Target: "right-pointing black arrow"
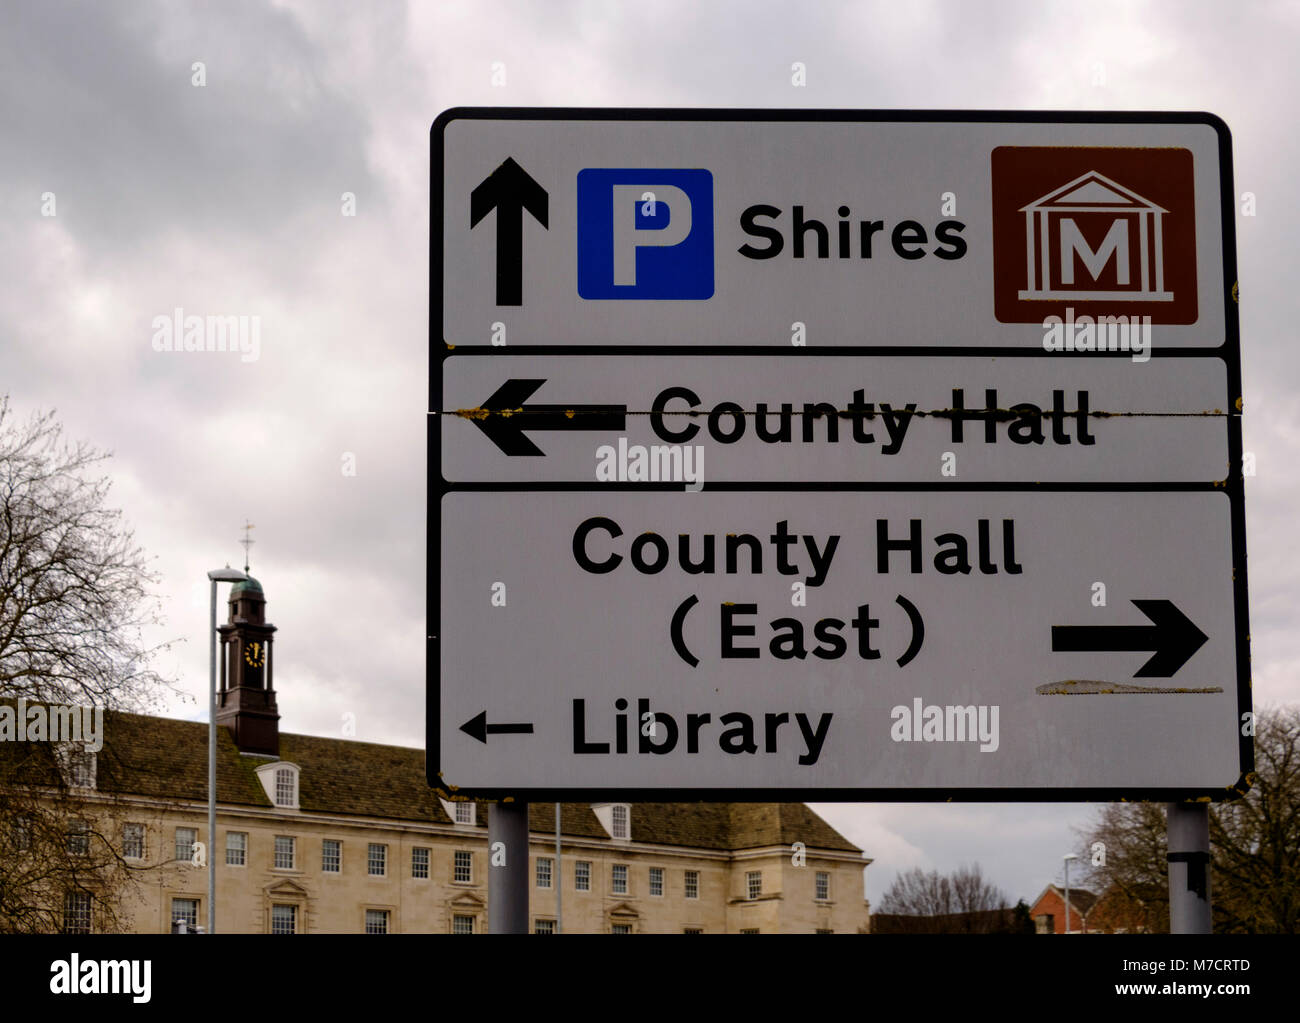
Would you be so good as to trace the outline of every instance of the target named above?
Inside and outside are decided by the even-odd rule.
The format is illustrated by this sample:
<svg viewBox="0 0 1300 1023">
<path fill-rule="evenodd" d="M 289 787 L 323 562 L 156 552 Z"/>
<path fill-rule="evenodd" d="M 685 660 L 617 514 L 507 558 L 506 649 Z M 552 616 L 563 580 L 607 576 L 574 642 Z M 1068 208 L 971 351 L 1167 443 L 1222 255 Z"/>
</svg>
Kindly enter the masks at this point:
<svg viewBox="0 0 1300 1023">
<path fill-rule="evenodd" d="M 627 407 L 623 405 L 612 406 L 580 405 L 524 405 L 525 401 L 545 383 L 545 379 L 511 379 L 500 386 L 478 409 L 463 410 L 460 414 L 470 419 L 501 450 L 509 456 L 541 456 L 545 454 L 522 431 L 544 430 L 551 431 L 622 431 L 625 427 Z"/>
<path fill-rule="evenodd" d="M 1169 600 L 1135 600 L 1131 601 L 1153 624 L 1137 626 L 1051 626 L 1052 648 L 1053 652 L 1155 651 L 1134 677 L 1173 677 L 1209 638 Z"/>
<path fill-rule="evenodd" d="M 522 723 L 488 724 L 486 711 L 480 713 L 461 726 L 461 730 L 486 745 L 488 734 L 518 734 L 533 733 L 534 727 L 532 723 Z"/>
</svg>

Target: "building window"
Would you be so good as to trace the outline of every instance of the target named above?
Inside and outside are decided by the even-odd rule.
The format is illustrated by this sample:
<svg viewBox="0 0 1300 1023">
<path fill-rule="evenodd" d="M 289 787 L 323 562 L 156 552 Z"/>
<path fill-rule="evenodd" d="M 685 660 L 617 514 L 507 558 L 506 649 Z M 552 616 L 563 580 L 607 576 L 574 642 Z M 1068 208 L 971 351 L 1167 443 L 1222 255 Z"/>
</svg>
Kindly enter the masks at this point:
<svg viewBox="0 0 1300 1023">
<path fill-rule="evenodd" d="M 296 772 L 291 768 L 278 768 L 275 772 L 275 804 L 280 807 L 295 807 L 297 803 L 297 797 Z"/>
<path fill-rule="evenodd" d="M 649 870 L 649 894 L 652 896 L 662 896 L 664 893 L 664 868 L 652 867 Z"/>
<path fill-rule="evenodd" d="M 179 861 L 190 861 L 193 854 L 193 848 L 197 838 L 197 832 L 195 828 L 177 827 L 175 831 L 175 859 Z"/>
<path fill-rule="evenodd" d="M 685 873 L 685 897 L 689 899 L 699 899 L 699 872 L 694 870 L 687 870 Z"/>
<path fill-rule="evenodd" d="M 463 801 L 454 804 L 455 816 L 455 824 L 474 825 L 476 818 L 476 803 Z"/>
<path fill-rule="evenodd" d="M 632 934 L 632 928 L 630 924 L 613 923 L 612 926 L 611 933 L 616 934 Z"/>
<path fill-rule="evenodd" d="M 296 933 L 297 914 L 295 905 L 286 905 L 274 904 L 271 909 L 271 934 L 292 934 Z"/>
<path fill-rule="evenodd" d="M 760 932 L 758 928 L 741 928 L 739 934 L 759 934 Z"/>
<path fill-rule="evenodd" d="M 553 862 L 550 858 L 544 857 L 539 857 L 536 861 L 536 887 L 546 889 L 552 888 L 552 868 Z"/>
<path fill-rule="evenodd" d="M 22 852 L 30 849 L 31 839 L 30 821 L 25 817 L 17 817 L 13 824 L 13 839 L 16 850 Z"/>
<path fill-rule="evenodd" d="M 82 788 L 94 788 L 96 777 L 96 754 L 83 750 L 73 750 L 68 756 L 69 779 L 71 786 Z"/>
<path fill-rule="evenodd" d="M 365 934 L 389 934 L 389 911 L 368 909 L 365 912 Z"/>
<path fill-rule="evenodd" d="M 703 928 L 695 927 L 686 927 L 683 932 L 685 934 L 703 934 L 704 932 Z"/>
<path fill-rule="evenodd" d="M 591 867 L 591 861 L 575 861 L 575 890 L 580 891 L 590 891 Z"/>
<path fill-rule="evenodd" d="M 91 894 L 86 892 L 68 892 L 65 896 L 65 904 L 63 934 L 91 934 Z"/>
<path fill-rule="evenodd" d="M 144 840 L 144 825 L 139 823 L 124 823 L 123 828 L 123 857 L 129 859 L 144 859 L 145 855 Z"/>
<path fill-rule="evenodd" d="M 627 806 L 619 804 L 612 807 L 612 836 L 617 839 L 625 839 L 629 837 L 629 810 Z"/>
<path fill-rule="evenodd" d="M 472 883 L 472 857 L 470 851 L 460 850 L 455 850 L 454 855 L 453 881 L 461 883 Z"/>
<path fill-rule="evenodd" d="M 199 911 L 199 901 L 195 899 L 172 898 L 171 920 L 173 924 L 182 920 L 186 925 L 188 930 L 192 932 L 197 928 Z"/>
<path fill-rule="evenodd" d="M 746 873 L 746 879 L 747 899 L 752 900 L 757 899 L 761 894 L 761 871 L 750 871 Z"/>
<path fill-rule="evenodd" d="M 225 859 L 226 865 L 242 867 L 246 865 L 247 859 L 247 833 L 228 831 L 226 837 Z"/>
<path fill-rule="evenodd" d="M 325 839 L 322 844 L 322 873 L 341 873 L 341 841 Z"/>
<path fill-rule="evenodd" d="M 828 900 L 830 897 L 830 873 L 822 870 L 815 873 L 815 898 L 819 900 Z"/>
<path fill-rule="evenodd" d="M 412 878 L 429 879 L 430 849 L 421 847 L 412 848 Z"/>
<path fill-rule="evenodd" d="M 555 921 L 548 919 L 536 919 L 534 923 L 534 934 L 555 934 Z"/>
<path fill-rule="evenodd" d="M 627 865 L 621 864 L 612 865 L 611 885 L 611 889 L 614 894 L 627 894 L 628 890 L 628 869 Z"/>
<path fill-rule="evenodd" d="M 81 820 L 74 820 L 69 822 L 67 832 L 67 852 L 71 855 L 86 856 L 89 852 L 89 827 L 88 822 Z"/>
<path fill-rule="evenodd" d="M 291 870 L 295 868 L 295 838 L 290 836 L 276 836 L 274 840 L 274 869 Z"/>
<path fill-rule="evenodd" d="M 69 821 L 67 833 L 67 852 L 71 855 L 84 856 L 89 854 L 89 825 L 87 821 L 81 820 Z"/>
<path fill-rule="evenodd" d="M 1049 934 L 1054 933 L 1054 914 L 1040 914 L 1034 918 L 1035 924 L 1035 931 L 1039 934 Z"/>
<path fill-rule="evenodd" d="M 381 877 L 386 875 L 386 860 L 387 846 L 383 844 L 370 843 L 368 847 L 368 875 Z"/>
<path fill-rule="evenodd" d="M 452 934 L 474 934 L 474 917 L 465 915 L 453 915 Z"/>
</svg>

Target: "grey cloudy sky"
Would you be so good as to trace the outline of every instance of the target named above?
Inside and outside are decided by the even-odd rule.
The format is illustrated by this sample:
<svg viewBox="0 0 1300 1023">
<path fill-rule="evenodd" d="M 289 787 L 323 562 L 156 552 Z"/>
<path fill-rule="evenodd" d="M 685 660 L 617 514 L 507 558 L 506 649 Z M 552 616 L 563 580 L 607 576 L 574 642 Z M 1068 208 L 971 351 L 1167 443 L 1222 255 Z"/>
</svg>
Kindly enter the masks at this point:
<svg viewBox="0 0 1300 1023">
<path fill-rule="evenodd" d="M 1294 329 L 1297 320 L 1296 249 L 1300 6 L 1293 2 L 884 3 L 604 2 L 77 4 L 44 1 L 6 5 L 0 37 L 0 385 L 20 412 L 55 407 L 71 435 L 112 450 L 113 496 L 156 561 L 170 622 L 160 636 L 187 639 L 164 662 L 194 700 L 171 707 L 177 716 L 201 715 L 206 682 L 206 569 L 243 556 L 237 542 L 245 515 L 256 524 L 253 569 L 267 587 L 270 617 L 279 627 L 276 679 L 285 730 L 338 735 L 344 713 L 355 713 L 359 739 L 423 745 L 428 129 L 438 112 L 455 105 L 534 105 L 1211 110 L 1233 129 L 1237 191 L 1256 194 L 1258 216 L 1237 218 L 1247 447 L 1259 471 L 1247 484 L 1254 684 L 1258 704 L 1300 700 L 1300 638 L 1291 626 L 1300 589 L 1293 517 L 1300 497 L 1294 469 L 1300 432 Z M 877 860 L 866 876 L 874 900 L 898 869 L 977 862 L 1014 897 L 1031 898 L 1053 878 L 1089 808 L 1069 805 L 817 805 L 817 809 Z M 261 316 L 262 356 L 252 363 L 226 353 L 155 353 L 150 322 L 174 310 Z M 807 87 L 791 87 L 791 62 L 807 65 Z M 356 193 L 357 217 L 340 216 L 342 192 Z M 40 216 L 43 192 L 56 193 L 57 217 Z M 340 473 L 343 452 L 356 454 L 357 476 Z M 193 62 L 206 64 L 206 86 L 191 85 Z M 505 63 L 506 86 L 491 85 L 492 63 Z"/>
</svg>

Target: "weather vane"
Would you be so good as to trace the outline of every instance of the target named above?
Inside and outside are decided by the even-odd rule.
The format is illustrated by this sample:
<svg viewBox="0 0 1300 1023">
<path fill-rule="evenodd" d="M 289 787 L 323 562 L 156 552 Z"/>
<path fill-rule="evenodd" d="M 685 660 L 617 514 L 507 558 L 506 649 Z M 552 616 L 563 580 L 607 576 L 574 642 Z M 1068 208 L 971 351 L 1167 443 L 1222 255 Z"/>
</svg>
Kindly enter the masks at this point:
<svg viewBox="0 0 1300 1023">
<path fill-rule="evenodd" d="M 239 542 L 245 547 L 245 559 L 244 572 L 248 575 L 249 569 L 249 548 L 256 542 L 251 539 L 250 531 L 256 527 L 246 519 L 245 524 L 242 528 L 245 533 L 245 538 Z"/>
</svg>

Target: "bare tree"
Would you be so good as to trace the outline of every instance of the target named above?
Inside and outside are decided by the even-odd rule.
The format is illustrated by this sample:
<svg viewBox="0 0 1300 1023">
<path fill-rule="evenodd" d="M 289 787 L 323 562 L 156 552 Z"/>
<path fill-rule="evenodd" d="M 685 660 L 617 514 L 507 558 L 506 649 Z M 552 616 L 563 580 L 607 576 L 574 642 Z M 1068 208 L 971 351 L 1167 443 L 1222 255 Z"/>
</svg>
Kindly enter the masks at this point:
<svg viewBox="0 0 1300 1023">
<path fill-rule="evenodd" d="M 115 930 L 126 882 L 142 869 L 124 858 L 121 807 L 109 784 L 89 785 L 74 764 L 82 752 L 48 741 L 27 741 L 17 712 L 26 704 L 139 709 L 152 705 L 172 684 L 149 666 L 165 645 L 145 647 L 142 629 L 161 620 L 152 586 L 158 582 L 117 511 L 106 506 L 110 480 L 93 472 L 108 456 L 81 443 L 66 443 L 53 413 L 36 414 L 24 423 L 15 422 L 7 397 L 0 400 L 0 730 L 0 777 L 0 932 L 38 932 L 79 926 L 90 914 L 96 930 Z M 97 776 L 110 784 L 115 771 L 110 746 L 99 753 Z"/>
<path fill-rule="evenodd" d="M 1209 812 L 1211 847 L 1211 896 L 1216 932 L 1295 933 L 1300 929 L 1300 706 L 1261 709 L 1255 720 L 1256 770 L 1250 791 L 1240 799 L 1211 805 Z M 1091 868 L 1090 883 L 1109 901 L 1119 904 L 1119 914 L 1154 932 L 1169 930 L 1166 819 L 1164 804 L 1108 804 L 1082 836 L 1089 847 L 1098 842 L 1104 843 L 1104 862 Z"/>
<path fill-rule="evenodd" d="M 123 707 L 150 704 L 171 684 L 148 666 L 162 647 L 144 648 L 141 628 L 161 621 L 159 602 L 150 587 L 158 581 L 129 530 L 123 528 L 120 511 L 105 507 L 110 484 L 107 477 L 88 478 L 86 474 L 109 456 L 82 443 L 66 443 L 52 412 L 34 415 L 25 423 L 14 423 L 7 396 L 0 398 L 0 694 L 56 703 Z"/>
<path fill-rule="evenodd" d="M 921 916 L 937 916 L 949 914 L 955 911 L 951 881 L 936 870 L 927 872 L 918 867 L 898 874 L 882 898 L 877 912 L 886 915 Z"/>
<path fill-rule="evenodd" d="M 1293 705 L 1261 711 L 1256 720 L 1256 769 L 1252 787 L 1245 798 L 1211 808 L 1210 823 L 1213 862 L 1212 891 L 1216 930 L 1225 932 L 1294 934 L 1300 932 L 1300 707 Z"/>
<path fill-rule="evenodd" d="M 1101 843 L 1105 861 L 1088 867 L 1080 882 L 1099 896 L 1103 904 L 1089 919 L 1090 928 L 1166 933 L 1169 929 L 1169 911 L 1166 854 L 1166 815 L 1164 805 L 1156 803 L 1115 803 L 1102 806 L 1092 826 L 1083 833 L 1083 840 L 1089 850 Z"/>
<path fill-rule="evenodd" d="M 955 913 L 975 913 L 1005 909 L 1009 903 L 1006 894 L 984 878 L 978 865 L 964 866 L 957 869 L 953 874 L 950 882 Z"/>
<path fill-rule="evenodd" d="M 62 930 L 112 932 L 123 928 L 129 915 L 122 906 L 133 881 L 143 880 L 161 867 L 129 861 L 123 843 L 128 814 L 127 806 L 115 797 L 78 786 L 63 749 L 49 743 L 5 743 L 0 751 L 0 933 L 48 933 Z M 112 774 L 108 758 L 97 773 Z M 140 813 L 130 814 L 138 822 Z"/>
<path fill-rule="evenodd" d="M 888 918 L 890 930 L 915 933 L 987 933 L 1011 929 L 1012 921 L 1007 911 L 1008 901 L 1006 894 L 984 879 L 978 865 L 960 867 L 950 876 L 941 875 L 937 870 L 926 872 L 919 868 L 899 873 L 883 897 L 876 912 L 877 918 Z"/>
</svg>

